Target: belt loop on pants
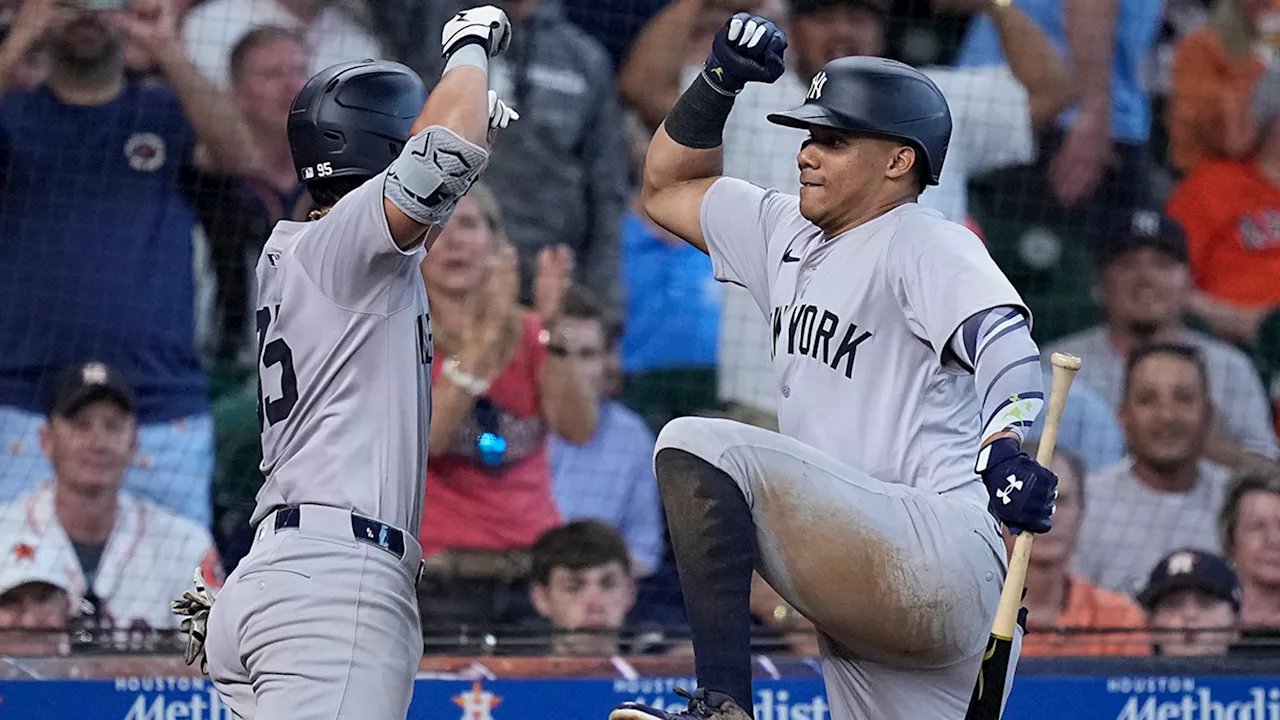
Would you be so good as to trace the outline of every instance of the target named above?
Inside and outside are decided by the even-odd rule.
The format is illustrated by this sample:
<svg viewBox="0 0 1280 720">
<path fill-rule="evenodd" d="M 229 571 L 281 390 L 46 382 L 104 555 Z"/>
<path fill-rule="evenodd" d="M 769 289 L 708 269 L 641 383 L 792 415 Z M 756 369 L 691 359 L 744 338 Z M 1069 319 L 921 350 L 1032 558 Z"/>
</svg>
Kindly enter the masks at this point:
<svg viewBox="0 0 1280 720">
<path fill-rule="evenodd" d="M 395 557 L 414 579 L 415 586 L 420 582 L 424 571 L 421 548 L 416 538 L 389 524 L 344 509 L 319 505 L 282 506 L 266 516 L 260 524 L 259 537 L 263 536 L 261 531 L 269 527 L 276 533 L 288 529 L 300 530 L 306 533 L 343 539 L 353 539 L 376 547 Z"/>
</svg>

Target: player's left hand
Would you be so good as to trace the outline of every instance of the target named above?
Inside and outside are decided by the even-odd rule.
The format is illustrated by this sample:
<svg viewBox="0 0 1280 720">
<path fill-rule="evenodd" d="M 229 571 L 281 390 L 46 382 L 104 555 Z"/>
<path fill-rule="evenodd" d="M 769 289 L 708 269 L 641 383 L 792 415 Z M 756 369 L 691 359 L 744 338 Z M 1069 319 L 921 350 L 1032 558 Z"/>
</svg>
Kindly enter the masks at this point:
<svg viewBox="0 0 1280 720">
<path fill-rule="evenodd" d="M 204 646 L 207 635 L 207 626 L 208 618 L 214 599 L 207 589 L 201 568 L 197 568 L 194 573 L 195 590 L 187 590 L 182 597 L 172 602 L 171 607 L 173 614 L 183 617 L 178 626 L 187 635 L 187 643 L 184 654 L 185 664 L 192 665 L 199 659 L 201 672 L 207 674 L 207 662 L 204 650 Z"/>
<path fill-rule="evenodd" d="M 1046 533 L 1053 527 L 1051 519 L 1055 509 L 1053 502 L 1057 495 L 1058 478 L 1053 472 L 1042 466 L 1020 449 L 1018 441 L 1010 437 L 1003 437 L 988 444 L 979 454 L 975 470 L 981 475 L 990 495 L 990 507 L 993 514 L 1015 534 L 1023 530 L 1035 533 Z"/>
</svg>

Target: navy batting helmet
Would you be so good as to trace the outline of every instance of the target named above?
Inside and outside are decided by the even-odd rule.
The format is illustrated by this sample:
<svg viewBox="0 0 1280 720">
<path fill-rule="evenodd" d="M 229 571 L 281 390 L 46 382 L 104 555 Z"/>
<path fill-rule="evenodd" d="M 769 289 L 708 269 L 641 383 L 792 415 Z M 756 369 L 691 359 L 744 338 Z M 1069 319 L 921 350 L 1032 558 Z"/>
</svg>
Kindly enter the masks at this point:
<svg viewBox="0 0 1280 720">
<path fill-rule="evenodd" d="M 301 182 L 343 177 L 364 178 L 372 177 L 385 170 L 400 153 L 426 100 L 427 92 L 419 75 L 408 67 L 396 62 L 364 60 L 341 63 L 328 67 L 311 78 L 294 99 L 287 124 L 289 143 L 296 171 Z"/>
<path fill-rule="evenodd" d="M 928 185 L 938 185 L 952 130 L 952 120 L 947 102 L 939 88 L 923 73 L 903 63 L 878 57 L 855 56 L 836 59 L 826 64 L 813 78 L 804 104 L 792 110 L 768 115 L 769 121 L 780 125 L 804 129 L 815 126 L 879 135 L 906 141 L 918 149 Z"/>
</svg>

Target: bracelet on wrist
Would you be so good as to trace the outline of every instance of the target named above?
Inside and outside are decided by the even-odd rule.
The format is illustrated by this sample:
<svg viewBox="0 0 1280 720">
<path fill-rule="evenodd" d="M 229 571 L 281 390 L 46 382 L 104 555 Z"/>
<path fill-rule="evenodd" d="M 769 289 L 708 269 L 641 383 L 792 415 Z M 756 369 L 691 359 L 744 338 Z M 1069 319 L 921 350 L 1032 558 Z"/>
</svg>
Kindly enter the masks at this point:
<svg viewBox="0 0 1280 720">
<path fill-rule="evenodd" d="M 457 357 L 450 357 L 444 364 L 442 369 L 444 376 L 454 384 L 472 397 L 478 397 L 484 394 L 489 390 L 491 383 L 487 380 L 472 374 L 462 369 Z"/>
</svg>

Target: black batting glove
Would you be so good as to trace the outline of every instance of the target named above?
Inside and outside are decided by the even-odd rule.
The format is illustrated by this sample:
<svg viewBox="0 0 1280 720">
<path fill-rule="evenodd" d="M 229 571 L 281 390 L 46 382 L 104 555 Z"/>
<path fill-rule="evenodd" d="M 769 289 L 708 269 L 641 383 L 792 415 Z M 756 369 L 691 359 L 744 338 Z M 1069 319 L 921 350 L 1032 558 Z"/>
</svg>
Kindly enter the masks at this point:
<svg viewBox="0 0 1280 720">
<path fill-rule="evenodd" d="M 1018 442 L 1011 438 L 1001 438 L 984 447 L 980 453 L 975 469 L 981 476 L 989 492 L 991 513 L 1015 534 L 1023 530 L 1039 534 L 1047 532 L 1052 528 L 1051 518 L 1055 510 L 1053 502 L 1057 495 L 1058 476 L 1039 464 L 1020 449 Z"/>
<path fill-rule="evenodd" d="M 769 19 L 743 12 L 734 15 L 715 35 L 712 49 L 704 66 L 703 75 L 712 86 L 727 95 L 737 95 L 748 81 L 774 83 L 785 71 L 783 53 L 788 44 L 785 32 Z"/>
</svg>

